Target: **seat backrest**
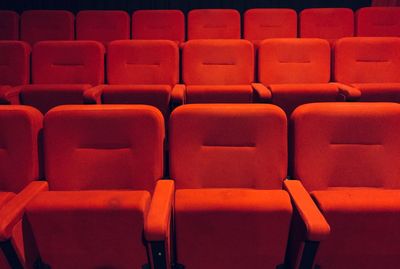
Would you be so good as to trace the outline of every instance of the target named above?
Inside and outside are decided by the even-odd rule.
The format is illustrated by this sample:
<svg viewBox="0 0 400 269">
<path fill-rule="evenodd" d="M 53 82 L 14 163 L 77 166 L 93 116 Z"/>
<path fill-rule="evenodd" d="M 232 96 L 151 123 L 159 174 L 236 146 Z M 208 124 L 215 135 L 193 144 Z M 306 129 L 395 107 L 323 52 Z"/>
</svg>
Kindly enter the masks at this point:
<svg viewBox="0 0 400 269">
<path fill-rule="evenodd" d="M 9 105 L 5 106 L 0 106 L 0 191 L 12 192 L 16 193 L 20 191 L 30 182 L 38 179 L 39 175 L 38 152 L 38 137 L 42 127 L 42 115 L 39 111 L 32 107 L 24 106 Z"/>
<path fill-rule="evenodd" d="M 170 176 L 175 180 L 177 188 L 243 188 L 276 189 L 282 188 L 282 180 L 286 177 L 287 161 L 287 126 L 285 113 L 276 106 L 264 104 L 193 104 L 179 107 L 173 111 L 170 121 Z"/>
<path fill-rule="evenodd" d="M 163 158 L 164 124 L 162 114 L 154 107 L 142 105 L 93 105 L 89 106 L 79 105 L 58 106 L 47 113 L 44 120 L 45 170 L 50 189 L 72 191 L 77 190 L 128 189 L 153 191 L 155 181 L 162 177 L 163 169 Z"/>
<path fill-rule="evenodd" d="M 11 85 L 11 86 L 27 84 L 29 83 L 30 71 L 30 56 L 31 50 L 30 46 L 26 43 L 21 41 L 0 41 L 0 85 Z"/>
<path fill-rule="evenodd" d="M 178 10 L 138 10 L 133 13 L 132 18 L 132 39 L 162 39 L 171 40 L 177 42 L 185 42 L 185 17 L 182 11 Z"/>
<path fill-rule="evenodd" d="M 253 82 L 254 76 L 254 51 L 253 46 L 248 40 L 193 40 L 187 42 L 183 49 L 182 58 L 182 73 L 184 84 L 221 84 L 225 85 L 240 84 L 249 84 Z"/>
<path fill-rule="evenodd" d="M 400 38 L 392 37 L 357 37 L 353 38 L 345 38 L 338 41 L 335 46 L 334 51 L 334 80 L 345 83 L 371 83 L 400 82 Z"/>
<path fill-rule="evenodd" d="M 28 11 L 24 11 L 21 16 L 21 32 L 20 36 L 21 40 L 25 41 L 33 45 L 38 41 L 49 40 L 74 40 L 74 16 L 71 12 L 63 10 L 30 10 Z"/>
<path fill-rule="evenodd" d="M 367 187 L 400 188 L 400 135 L 400 104 L 391 103 L 322 103 L 304 105 L 296 109 L 292 116 L 294 134 L 294 175 L 296 179 L 300 179 L 309 191 L 337 187 Z"/>
<path fill-rule="evenodd" d="M 175 42 L 167 40 L 128 40 L 126 41 L 115 41 L 110 43 L 107 56 L 107 70 L 108 82 L 111 84 L 164 84 L 173 85 L 179 82 L 179 48 Z"/>
<path fill-rule="evenodd" d="M 32 82 L 36 84 L 79 84 L 86 83 L 94 85 L 103 83 L 104 79 L 104 47 L 101 43 L 94 41 L 42 41 L 34 46 L 32 54 Z"/>
<path fill-rule="evenodd" d="M 366 7 L 359 9 L 356 13 L 356 32 L 357 36 L 375 36 L 379 37 L 386 36 L 400 36 L 400 23 L 399 19 L 400 15 L 400 7 Z"/>
<path fill-rule="evenodd" d="M 0 10 L 0 40 L 18 40 L 19 38 L 19 16 L 17 12 L 6 10 Z"/>
<path fill-rule="evenodd" d="M 197 9 L 191 10 L 188 14 L 188 40 L 195 39 L 241 39 L 241 23 L 240 14 L 237 10 L 231 9 Z"/>
<path fill-rule="evenodd" d="M 111 10 L 85 10 L 78 13 L 76 17 L 76 40 L 93 40 L 101 42 L 105 45 L 114 40 L 130 39 L 130 18 L 127 12 L 123 11 Z"/>
<path fill-rule="evenodd" d="M 330 48 L 329 44 L 326 40 L 313 38 L 303 38 L 301 39 L 291 38 L 285 39 L 270 39 L 262 41 L 259 48 L 258 63 L 258 75 L 260 83 L 269 84 L 296 83 L 326 83 L 330 81 Z"/>
<path fill-rule="evenodd" d="M 251 41 L 262 40 L 268 38 L 293 38 L 297 37 L 297 14 L 295 10 L 291 9 L 285 9 L 262 8 L 258 9 L 250 9 L 245 12 L 244 17 L 244 38 Z"/>
<path fill-rule="evenodd" d="M 327 39 L 331 43 L 337 39 L 344 37 L 354 36 L 354 14 L 352 10 L 348 8 L 314 8 L 312 9 L 306 9 L 301 12 L 299 16 L 300 22 L 300 37 L 322 38 Z"/>
</svg>

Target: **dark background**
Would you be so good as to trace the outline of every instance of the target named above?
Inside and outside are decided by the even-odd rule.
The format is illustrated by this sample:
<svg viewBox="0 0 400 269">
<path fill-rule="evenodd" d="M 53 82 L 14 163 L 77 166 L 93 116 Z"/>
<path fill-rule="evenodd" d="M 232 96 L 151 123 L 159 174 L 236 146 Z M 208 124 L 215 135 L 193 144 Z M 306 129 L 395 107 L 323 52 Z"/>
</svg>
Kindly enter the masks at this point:
<svg viewBox="0 0 400 269">
<path fill-rule="evenodd" d="M 129 12 L 139 9 L 180 9 L 185 12 L 197 8 L 233 8 L 242 12 L 250 8 L 291 8 L 299 11 L 305 8 L 318 7 L 348 7 L 355 10 L 364 6 L 370 6 L 371 0 L 307 0 L 0 0 L 0 9 L 7 9 L 19 12 L 31 9 L 63 9 L 75 12 L 80 10 L 95 9 L 110 9 L 125 10 Z"/>
</svg>

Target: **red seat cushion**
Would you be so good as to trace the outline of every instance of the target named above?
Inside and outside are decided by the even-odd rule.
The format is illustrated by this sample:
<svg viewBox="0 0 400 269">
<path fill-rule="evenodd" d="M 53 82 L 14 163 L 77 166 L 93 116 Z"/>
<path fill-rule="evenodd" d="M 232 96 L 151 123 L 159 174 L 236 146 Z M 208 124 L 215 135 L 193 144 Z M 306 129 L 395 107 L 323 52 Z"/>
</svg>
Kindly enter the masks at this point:
<svg viewBox="0 0 400 269">
<path fill-rule="evenodd" d="M 150 201 L 150 194 L 146 191 L 79 191 L 75 192 L 44 192 L 38 195 L 27 207 L 25 221 L 33 233 L 40 256 L 43 262 L 53 268 L 65 269 L 69 268 L 104 268 L 111 265 L 115 268 L 139 268 L 148 263 L 146 249 L 143 243 L 143 236 L 144 222 L 147 214 Z"/>
<path fill-rule="evenodd" d="M 195 190 L 184 189 L 176 191 L 175 200 L 176 233 L 178 262 L 188 268 L 206 268 L 213 269 L 228 268 L 232 269 L 255 268 L 273 268 L 284 262 L 285 253 L 292 211 L 289 195 L 285 191 L 279 190 L 222 189 L 199 189 Z"/>
<path fill-rule="evenodd" d="M 351 84 L 359 89 L 360 89 L 362 94 L 359 100 L 361 101 L 392 102 L 400 102 L 400 83 L 355 83 Z"/>
<path fill-rule="evenodd" d="M 186 103 L 251 103 L 253 98 L 253 88 L 249 85 L 189 85 L 186 89 Z"/>
<path fill-rule="evenodd" d="M 292 113 L 295 108 L 303 104 L 315 102 L 333 102 L 338 101 L 340 97 L 338 89 L 335 85 L 327 83 L 320 83 L 306 84 L 274 84 L 268 85 L 272 93 L 272 102 L 280 107 L 289 115 Z"/>
<path fill-rule="evenodd" d="M 22 87 L 20 95 L 20 102 L 25 105 L 29 105 L 34 107 L 41 111 L 44 115 L 47 111 L 56 106 L 66 104 L 83 104 L 83 92 L 92 86 L 88 84 L 33 84 Z"/>
<path fill-rule="evenodd" d="M 389 7 L 368 7 L 360 8 L 356 13 L 356 30 L 357 36 L 375 36 L 379 37 L 388 36 L 400 36 L 400 23 L 398 19 L 400 15 L 400 7 L 387 6 Z"/>
<path fill-rule="evenodd" d="M 143 104 L 155 106 L 157 108 L 163 113 L 164 117 L 166 117 L 168 112 L 170 99 L 171 90 L 171 86 L 167 85 L 108 85 L 104 87 L 102 93 L 102 103 L 109 104 Z"/>
<path fill-rule="evenodd" d="M 330 188 L 326 190 L 312 192 L 311 194 L 326 218 L 331 228 L 331 233 L 328 240 L 321 242 L 316 262 L 322 268 L 363 268 L 367 269 L 378 268 L 397 268 L 400 249 L 400 233 L 398 228 L 400 225 L 400 190 L 396 190 L 372 188 Z"/>
</svg>

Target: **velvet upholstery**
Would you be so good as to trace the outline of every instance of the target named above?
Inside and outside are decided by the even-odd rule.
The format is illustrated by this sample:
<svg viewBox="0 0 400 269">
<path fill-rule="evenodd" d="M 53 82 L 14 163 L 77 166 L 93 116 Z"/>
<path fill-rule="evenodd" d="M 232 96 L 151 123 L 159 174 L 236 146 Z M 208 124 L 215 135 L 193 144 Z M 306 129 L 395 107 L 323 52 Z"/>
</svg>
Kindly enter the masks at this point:
<svg viewBox="0 0 400 269">
<path fill-rule="evenodd" d="M 78 13 L 76 17 L 76 40 L 93 40 L 101 42 L 105 45 L 114 40 L 130 39 L 130 19 L 129 14 L 123 11 L 113 10 L 85 10 Z"/>
<path fill-rule="evenodd" d="M 349 37 L 354 35 L 354 15 L 352 10 L 348 8 L 309 8 L 311 9 L 306 9 L 300 12 L 299 17 L 299 32 L 300 30 L 299 36 L 303 38 L 322 38 L 328 40 L 332 44 L 338 39 L 344 37 Z"/>
<path fill-rule="evenodd" d="M 16 12 L 8 10 L 1 10 L 0 13 L 0 40 L 18 40 L 19 38 L 19 16 Z"/>
<path fill-rule="evenodd" d="M 247 10 L 244 14 L 244 24 L 243 35 L 244 39 L 250 40 L 257 48 L 261 41 L 268 38 L 293 38 L 297 37 L 297 14 L 295 10 L 291 9 L 283 9 L 260 8 L 256 9 L 251 9 Z"/>
<path fill-rule="evenodd" d="M 400 15 L 400 7 L 364 7 L 357 10 L 356 15 L 356 32 L 357 36 L 372 37 L 394 36 L 399 37 L 400 35 L 400 23 L 398 19 Z"/>
<path fill-rule="evenodd" d="M 27 42 L 32 45 L 33 45 L 39 41 L 50 40 L 73 40 L 75 35 L 74 16 L 71 12 L 63 10 L 29 10 L 25 11 L 21 14 L 20 31 L 20 39 Z"/>
<path fill-rule="evenodd" d="M 240 14 L 237 10 L 233 9 L 192 9 L 188 14 L 188 27 L 187 25 L 188 40 L 197 39 L 241 39 L 241 21 Z"/>
<path fill-rule="evenodd" d="M 399 152 L 400 144 L 399 130 L 400 114 L 400 105 L 393 103 L 340 103 L 335 104 L 308 104 L 298 108 L 292 115 L 294 138 L 294 176 L 302 182 L 313 198 L 331 227 L 331 235 L 321 243 L 314 263 L 322 268 L 396 268 L 398 264 L 399 243 L 400 237 L 397 228 L 400 223 L 399 213 L 400 205 L 399 195 L 400 181 L 400 156 Z"/>
<path fill-rule="evenodd" d="M 158 40 L 163 39 L 174 41 L 177 43 L 181 43 L 185 41 L 185 17 L 182 11 L 178 10 L 136 10 L 132 15 L 132 39 L 154 39 Z"/>
</svg>

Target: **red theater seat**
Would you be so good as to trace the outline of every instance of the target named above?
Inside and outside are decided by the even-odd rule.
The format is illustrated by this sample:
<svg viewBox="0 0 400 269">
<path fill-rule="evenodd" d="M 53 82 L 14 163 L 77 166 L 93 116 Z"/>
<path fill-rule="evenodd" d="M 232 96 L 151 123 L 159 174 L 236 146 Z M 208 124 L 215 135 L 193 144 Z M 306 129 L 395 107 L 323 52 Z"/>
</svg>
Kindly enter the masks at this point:
<svg viewBox="0 0 400 269">
<path fill-rule="evenodd" d="M 299 16 L 300 22 L 300 37 L 315 38 L 320 38 L 327 39 L 332 45 L 338 38 L 353 36 L 354 34 L 354 15 L 352 10 L 348 8 L 315 8 L 311 9 L 306 9 L 301 12 Z"/>
<path fill-rule="evenodd" d="M 114 40 L 130 39 L 130 19 L 129 15 L 125 11 L 105 10 L 85 10 L 78 13 L 76 17 L 76 40 L 93 40 L 101 42 L 105 45 Z"/>
<path fill-rule="evenodd" d="M 196 104 L 179 107 L 172 112 L 170 123 L 170 173 L 176 184 L 176 190 L 162 191 L 156 189 L 153 200 L 165 211 L 173 209 L 174 218 L 174 243 L 170 246 L 176 246 L 176 259 L 173 263 L 189 268 L 228 268 L 232 269 L 253 268 L 274 268 L 284 263 L 288 237 L 293 211 L 298 209 L 297 205 L 292 206 L 289 194 L 282 189 L 287 167 L 287 124 L 284 112 L 276 106 L 261 104 L 222 104 L 204 105 Z M 146 239 L 154 241 L 164 241 L 169 233 L 169 220 L 168 215 L 160 217 L 161 210 L 155 211 L 155 206 L 150 210 L 146 230 Z M 320 214 L 315 207 L 301 216 L 307 219 L 307 214 Z M 312 230 L 318 226 L 311 218 Z"/>
<path fill-rule="evenodd" d="M 162 178 L 163 164 L 164 125 L 161 113 L 151 106 L 130 106 L 124 105 L 102 106 L 75 106 L 59 106 L 46 114 L 44 122 L 46 179 L 49 185 L 49 191 L 40 193 L 27 207 L 24 224 L 31 229 L 24 230 L 27 234 L 31 232 L 40 257 L 39 266 L 47 266 L 60 269 L 75 268 L 150 268 L 145 245 L 143 241 L 143 232 L 148 211 L 150 207 L 151 195 L 158 179 Z"/>
<path fill-rule="evenodd" d="M 63 10 L 30 10 L 28 11 L 24 11 L 21 16 L 21 33 L 20 39 L 29 43 L 32 45 L 39 41 L 48 40 L 74 40 L 74 16 L 71 12 Z"/>
<path fill-rule="evenodd" d="M 252 84 L 254 77 L 254 50 L 252 44 L 246 40 L 192 40 L 187 42 L 183 48 L 182 71 L 184 85 L 175 88 L 173 95 L 173 100 L 175 104 L 188 103 L 249 103 L 264 98 L 264 93 L 270 93 L 267 91 L 259 92 L 252 88 Z"/>
<path fill-rule="evenodd" d="M 97 85 L 103 83 L 104 79 L 104 48 L 102 44 L 95 41 L 44 41 L 37 44 L 34 48 L 32 54 L 32 85 L 22 86 L 19 95 L 21 104 L 30 105 L 39 109 L 42 113 L 46 113 L 50 109 L 55 106 L 65 104 L 82 104 L 84 101 L 84 92 Z"/>
<path fill-rule="evenodd" d="M 257 87 L 262 87 L 271 92 L 271 101 L 282 108 L 289 115 L 298 106 L 302 104 L 314 102 L 329 102 L 343 100 L 342 91 L 340 84 L 329 83 L 330 79 L 331 56 L 329 43 L 325 40 L 312 38 L 296 39 L 292 39 L 274 39 L 264 40 L 261 44 L 259 50 L 259 58 L 258 75 L 260 83 Z"/>
<path fill-rule="evenodd" d="M 16 12 L 12 11 L 4 10 L 0 10 L 0 40 L 18 40 L 19 38 L 19 16 Z"/>
<path fill-rule="evenodd" d="M 360 101 L 377 101 L 400 102 L 400 38 L 392 37 L 359 37 L 355 38 L 346 38 L 338 41 L 334 50 L 334 64 L 335 68 L 334 73 L 334 77 L 336 81 L 348 84 L 355 89 L 361 91 L 361 96 Z"/>
<path fill-rule="evenodd" d="M 399 19 L 400 15 L 400 7 L 367 7 L 359 9 L 356 13 L 356 32 L 357 36 L 375 36 L 379 37 L 386 36 L 400 36 L 400 23 Z"/>
<path fill-rule="evenodd" d="M 26 43 L 21 41 L 0 41 L 0 104 L 18 104 L 19 102 L 18 91 L 19 93 L 19 86 L 24 85 L 29 83 L 30 73 L 30 56 L 31 50 L 30 46 Z"/>
<path fill-rule="evenodd" d="M 179 10 L 138 10 L 133 13 L 132 18 L 132 39 L 156 39 L 158 40 L 163 39 L 174 41 L 179 44 L 185 41 L 185 18 L 183 12 Z"/>
<path fill-rule="evenodd" d="M 315 263 L 317 267 L 329 269 L 344 268 L 397 268 L 400 249 L 400 234 L 398 230 L 400 223 L 400 135 L 400 105 L 391 103 L 343 103 L 339 104 L 309 104 L 298 108 L 292 115 L 294 130 L 294 175 L 310 193 L 331 227 L 331 234 L 326 240 L 321 242 L 317 254 Z"/>
<path fill-rule="evenodd" d="M 131 40 L 129 41 L 115 41 L 110 43 L 107 58 L 108 68 L 107 73 L 109 85 L 101 85 L 86 92 L 85 97 L 87 103 L 124 104 L 145 104 L 152 105 L 158 108 L 167 119 L 172 89 L 179 81 L 179 51 L 178 47 L 174 42 L 167 40 Z"/>
<path fill-rule="evenodd" d="M 24 247 L 28 254 L 30 250 L 30 245 L 24 244 L 21 235 L 21 227 L 20 223 L 26 204 L 39 192 L 47 189 L 47 183 L 36 181 L 39 177 L 38 137 L 42 127 L 42 116 L 40 112 L 30 107 L 9 105 L 11 106 L 0 106 L 0 211 L 0 268 L 4 269 L 9 268 L 23 268 L 17 266 L 24 263 Z M 8 265 L 7 259 L 13 262 L 13 267 Z M 11 254 L 9 251 L 11 247 Z"/>
<path fill-rule="evenodd" d="M 289 9 L 271 9 L 267 8 L 265 9 L 250 9 L 245 12 L 244 17 L 244 38 L 251 41 L 254 45 L 258 47 L 259 43 L 263 40 L 269 38 L 293 38 L 297 37 L 297 14 L 295 10 Z"/>
<path fill-rule="evenodd" d="M 241 21 L 240 14 L 237 10 L 231 9 L 197 9 L 191 10 L 188 14 L 188 40 L 195 39 L 241 39 Z"/>
</svg>

